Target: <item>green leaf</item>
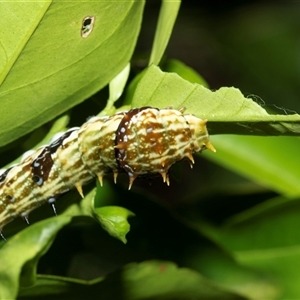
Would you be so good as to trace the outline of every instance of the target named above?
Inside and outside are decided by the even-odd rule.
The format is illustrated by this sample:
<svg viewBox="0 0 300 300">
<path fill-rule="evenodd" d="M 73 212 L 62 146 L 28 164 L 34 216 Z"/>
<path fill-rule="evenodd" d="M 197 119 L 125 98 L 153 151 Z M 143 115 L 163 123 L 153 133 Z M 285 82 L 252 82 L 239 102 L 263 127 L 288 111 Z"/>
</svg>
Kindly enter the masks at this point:
<svg viewBox="0 0 300 300">
<path fill-rule="evenodd" d="M 170 38 L 173 28 L 180 6 L 181 1 L 179 0 L 167 1 L 169 0 L 162 0 L 162 5 L 160 11 L 153 45 L 149 62 L 149 65 L 153 64 L 158 65 L 164 53 Z"/>
<path fill-rule="evenodd" d="M 0 299 L 15 299 L 19 288 L 19 277 L 21 274 L 21 280 L 20 278 L 21 285 L 31 285 L 35 280 L 37 263 L 39 259 L 48 249 L 52 243 L 58 231 L 71 221 L 71 217 L 59 216 L 42 221 L 32 226 L 10 238 L 6 244 L 0 249 L 0 255 L 1 259 L 0 266 Z"/>
<path fill-rule="evenodd" d="M 28 2 L 24 6 L 24 3 L 20 2 L 7 1 L 1 3 L 2 12 L 0 22 L 0 28 L 2 28 L 1 35 L 0 60 L 0 86 L 25 46 L 28 40 L 43 17 L 51 3 L 50 1 Z M 17 36 L 11 33 L 17 33 L 19 34 Z"/>
<path fill-rule="evenodd" d="M 162 67 L 164 71 L 168 72 L 172 72 L 177 74 L 183 78 L 184 79 L 192 83 L 197 83 L 202 85 L 208 88 L 208 84 L 203 77 L 198 74 L 194 69 L 188 66 L 182 62 L 178 60 L 174 59 L 168 59 L 163 65 Z"/>
<path fill-rule="evenodd" d="M 115 111 L 114 103 L 117 101 L 122 94 L 129 76 L 130 68 L 130 64 L 127 64 L 123 70 L 114 78 L 110 81 L 109 86 L 109 98 L 108 100 L 105 109 L 98 115 L 103 116 L 112 115 Z"/>
<path fill-rule="evenodd" d="M 300 131 L 300 116 L 296 114 L 292 115 L 270 115 L 260 106 L 249 98 L 245 98 L 239 90 L 235 88 L 228 88 L 224 87 L 214 92 L 196 83 L 192 84 L 173 73 L 165 73 L 155 66 L 150 66 L 142 75 L 136 86 L 132 101 L 132 106 L 152 106 L 162 108 L 172 106 L 176 108 L 186 107 L 186 113 L 192 113 L 201 118 L 209 120 L 210 134 L 229 133 L 259 135 L 299 135 Z"/>
<path fill-rule="evenodd" d="M 112 236 L 120 240 L 124 243 L 126 243 L 126 235 L 130 229 L 130 225 L 127 220 L 130 217 L 135 215 L 131 211 L 125 208 L 117 206 L 105 206 L 105 198 L 109 198 L 113 197 L 112 187 L 108 185 L 104 187 L 100 187 L 92 189 L 81 201 L 74 201 L 72 195 L 68 195 L 64 198 L 69 198 L 69 203 L 64 204 L 68 206 L 63 213 L 63 215 L 81 216 L 86 216 L 91 217 L 101 224 L 104 230 L 108 232 Z M 99 199 L 101 199 L 101 203 L 99 203 Z"/>
<path fill-rule="evenodd" d="M 300 246 L 298 245 L 294 247 L 285 247 L 277 249 L 252 251 L 239 253 L 236 254 L 237 259 L 243 264 L 252 268 L 259 269 L 267 271 L 271 274 L 277 279 L 278 285 L 283 286 L 283 292 L 281 295 L 280 299 L 300 299 L 299 280 L 300 280 L 298 271 L 300 267 Z"/>
<path fill-rule="evenodd" d="M 196 299 L 245 299 L 245 298 L 224 290 L 200 275 L 200 274 L 192 270 L 185 268 L 178 268 L 174 263 L 161 261 L 148 261 L 138 264 L 134 263 L 126 267 L 123 274 L 129 295 L 129 299 L 139 299 L 143 298 L 150 299 L 187 299 L 196 297 Z"/>
<path fill-rule="evenodd" d="M 93 200 L 95 195 L 96 189 L 94 189 L 81 201 L 79 203 L 74 201 L 74 197 L 70 192 L 65 198 L 66 206 L 68 197 L 72 202 L 63 213 L 58 216 L 46 219 L 33 224 L 12 237 L 8 237 L 8 242 L 4 244 L 0 251 L 1 260 L 0 267 L 0 299 L 14 299 L 18 290 L 19 276 L 22 287 L 34 284 L 36 277 L 36 270 L 39 259 L 50 247 L 57 234 L 65 225 L 69 224 L 74 216 L 91 216 L 91 212 L 93 209 Z"/>
<path fill-rule="evenodd" d="M 277 192 L 290 197 L 294 197 L 300 195 L 300 187 L 299 182 L 300 174 L 300 170 L 297 164 L 295 164 L 295 157 L 297 157 L 300 151 L 300 140 L 293 137 L 261 137 L 243 136 L 228 135 L 224 136 L 213 136 L 212 141 L 218 152 L 212 156 L 210 152 L 204 155 L 211 160 L 221 165 L 253 180 Z"/>
<path fill-rule="evenodd" d="M 56 295 L 55 299 L 65 299 L 67 294 L 69 298 L 76 299 L 81 299 L 86 295 L 87 291 L 90 297 L 106 300 L 114 299 L 135 300 L 141 299 L 166 300 L 207 299 L 242 300 L 246 298 L 236 294 L 229 292 L 203 277 L 198 273 L 190 269 L 184 268 L 178 268 L 174 263 L 166 261 L 147 261 L 138 264 L 136 263 L 129 264 L 120 270 L 106 277 L 105 280 L 95 280 L 87 282 L 85 285 L 67 279 L 51 278 L 42 278 L 36 287 L 31 288 L 31 291 L 23 289 L 21 295 L 54 295 L 59 290 L 61 295 Z"/>
<path fill-rule="evenodd" d="M 7 30 L 1 40 L 0 62 L 5 64 L 2 68 L 6 74 L 0 88 L 1 117 L 0 122 L 0 146 L 4 145 L 37 127 L 84 100 L 109 83 L 127 64 L 131 57 L 136 41 L 140 26 L 143 11 L 144 1 L 126 1 L 112 2 L 107 0 L 94 2 L 68 1 L 40 3 L 20 2 L 16 3 L 11 1 L 4 4 L 6 8 L 1 16 L 2 28 Z M 85 38 L 81 37 L 81 32 L 84 19 L 88 16 L 94 17 L 93 31 Z M 20 15 L 25 16 L 23 23 L 19 23 Z M 14 19 L 15 10 L 16 8 L 16 19 Z"/>
<path fill-rule="evenodd" d="M 300 266 L 299 262 L 300 256 L 300 237 L 299 233 L 300 219 L 300 201 L 298 200 L 288 202 L 282 197 L 271 199 L 267 202 L 256 206 L 248 210 L 238 214 L 229 219 L 220 227 L 215 229 L 216 238 L 229 249 L 234 252 L 235 256 L 239 262 L 246 266 L 267 272 L 275 278 L 283 287 L 283 294 L 280 299 L 297 299 L 300 297 L 299 284 L 300 276 L 298 271 Z"/>
<path fill-rule="evenodd" d="M 213 247 L 203 247 L 199 246 L 198 250 L 193 248 L 186 256 L 187 261 L 186 262 L 188 266 L 198 271 L 202 274 L 221 287 L 229 291 L 242 295 L 248 299 L 276 299 L 282 292 L 282 288 L 272 276 L 266 272 L 262 272 L 260 269 L 250 268 L 230 257 L 231 253 L 223 251 L 219 248 L 215 246 Z"/>
<path fill-rule="evenodd" d="M 130 225 L 127 220 L 129 216 L 134 216 L 134 213 L 127 209 L 122 207 L 114 206 L 104 206 L 106 207 L 95 208 L 94 212 L 96 217 L 104 229 L 112 236 L 120 240 L 124 243 L 128 242 L 126 239 L 126 235 L 130 229 Z"/>
</svg>

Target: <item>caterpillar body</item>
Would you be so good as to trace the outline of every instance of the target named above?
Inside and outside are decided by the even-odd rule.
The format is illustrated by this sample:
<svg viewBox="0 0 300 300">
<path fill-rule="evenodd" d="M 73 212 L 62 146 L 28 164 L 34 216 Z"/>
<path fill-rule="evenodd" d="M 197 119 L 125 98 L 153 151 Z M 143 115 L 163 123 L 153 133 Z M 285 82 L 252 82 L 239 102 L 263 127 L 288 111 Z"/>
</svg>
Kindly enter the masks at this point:
<svg viewBox="0 0 300 300">
<path fill-rule="evenodd" d="M 189 159 L 191 166 L 194 162 L 192 154 L 206 149 L 215 150 L 210 142 L 206 126 L 207 120 L 202 120 L 192 115 L 183 115 L 182 110 L 168 109 L 160 109 L 149 107 L 136 108 L 107 117 L 93 117 L 80 127 L 71 128 L 55 139 L 48 145 L 39 148 L 28 155 L 18 164 L 3 171 L 0 175 L 0 235 L 5 239 L 2 232 L 4 226 L 19 216 L 23 217 L 28 224 L 29 212 L 46 202 L 51 204 L 55 213 L 55 202 L 58 197 L 75 187 L 83 198 L 82 186 L 97 176 L 101 186 L 103 182 L 103 175 L 113 171 L 115 183 L 119 172 L 126 172 L 129 177 L 129 190 L 137 176 L 159 173 L 165 182 L 169 185 L 168 171 L 173 164 L 185 158 Z"/>
</svg>

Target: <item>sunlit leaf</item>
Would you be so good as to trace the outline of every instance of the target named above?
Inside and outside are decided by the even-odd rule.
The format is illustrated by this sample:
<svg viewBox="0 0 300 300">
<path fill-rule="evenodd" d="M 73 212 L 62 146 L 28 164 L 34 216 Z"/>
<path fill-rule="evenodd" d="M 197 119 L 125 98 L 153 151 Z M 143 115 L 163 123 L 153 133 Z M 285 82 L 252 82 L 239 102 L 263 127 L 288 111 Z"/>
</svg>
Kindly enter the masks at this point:
<svg viewBox="0 0 300 300">
<path fill-rule="evenodd" d="M 67 2 L 42 2 L 38 4 L 25 1 L 15 3 L 11 1 L 2 4 L 1 26 L 6 34 L 1 39 L 0 63 L 6 62 L 2 67 L 5 72 L 5 77 L 0 87 L 1 116 L 0 121 L 0 146 L 4 145 L 46 122 L 87 98 L 102 88 L 126 66 L 131 57 L 139 30 L 144 5 L 143 1 L 110 2 L 112 1 L 83 2 L 79 1 Z M 93 27 L 89 35 L 83 39 L 81 35 L 83 23 L 87 15 L 94 19 Z M 21 15 L 25 19 L 20 22 Z"/>
</svg>

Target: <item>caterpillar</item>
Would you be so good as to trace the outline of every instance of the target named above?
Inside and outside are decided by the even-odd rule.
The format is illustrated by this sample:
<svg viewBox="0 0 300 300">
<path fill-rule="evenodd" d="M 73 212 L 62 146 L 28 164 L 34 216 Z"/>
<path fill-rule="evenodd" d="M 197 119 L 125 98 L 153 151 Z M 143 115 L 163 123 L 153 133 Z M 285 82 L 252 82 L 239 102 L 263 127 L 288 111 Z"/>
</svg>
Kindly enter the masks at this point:
<svg viewBox="0 0 300 300">
<path fill-rule="evenodd" d="M 80 127 L 75 127 L 68 130 L 47 145 L 41 147 L 24 157 L 21 162 L 6 169 L 0 175 L 0 235 L 5 240 L 2 230 L 5 225 L 20 215 L 29 225 L 28 216 L 31 211 L 46 202 L 50 203 L 56 215 L 55 202 L 58 197 L 75 187 L 83 198 L 82 186 L 97 176 L 101 186 L 103 185 L 103 176 L 109 172 L 113 173 L 115 183 L 119 172 L 126 172 L 129 177 L 129 190 L 137 177 L 157 173 L 161 174 L 163 181 L 169 185 L 169 178 L 168 173 L 171 166 L 178 161 L 187 158 L 194 165 L 193 153 L 201 151 L 207 148 L 215 152 L 214 146 L 210 143 L 206 125 L 207 120 L 202 120 L 190 114 L 184 115 L 182 110 L 143 107 L 136 108 L 107 117 L 93 117 Z"/>
</svg>

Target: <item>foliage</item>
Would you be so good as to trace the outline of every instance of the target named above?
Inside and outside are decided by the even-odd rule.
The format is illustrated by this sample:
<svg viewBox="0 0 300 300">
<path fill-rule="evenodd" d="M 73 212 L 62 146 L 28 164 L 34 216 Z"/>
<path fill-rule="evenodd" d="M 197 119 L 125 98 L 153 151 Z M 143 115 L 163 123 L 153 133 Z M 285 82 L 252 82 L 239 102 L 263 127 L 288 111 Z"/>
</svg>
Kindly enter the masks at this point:
<svg viewBox="0 0 300 300">
<path fill-rule="evenodd" d="M 300 294 L 298 269 L 300 236 L 297 229 L 299 221 L 299 169 L 295 161 L 299 151 L 300 115 L 274 114 L 266 110 L 250 97 L 245 97 L 237 88 L 223 87 L 213 91 L 208 88 L 205 80 L 190 67 L 177 60 L 163 58 L 180 6 L 180 1 L 162 1 L 157 28 L 148 66 L 136 75 L 134 51 L 141 25 L 144 1 L 113 1 L 97 2 L 63 1 L 17 2 L 4 2 L 5 12 L 1 17 L 1 28 L 12 25 L 2 36 L 0 54 L 0 99 L 1 103 L 0 140 L 3 164 L 8 164 L 24 151 L 48 142 L 54 134 L 74 124 L 78 125 L 97 110 L 100 115 L 112 114 L 118 110 L 144 106 L 186 108 L 186 112 L 209 120 L 208 127 L 217 153 L 205 153 L 196 159 L 195 169 L 189 170 L 181 162 L 171 171 L 171 187 L 165 187 L 159 180 L 153 179 L 152 186 L 142 180 L 135 182 L 132 191 L 126 191 L 128 178 L 120 176 L 120 183 L 115 186 L 109 176 L 103 187 L 87 185 L 83 201 L 74 191 L 65 195 L 58 204 L 59 216 L 51 218 L 46 207 L 34 211 L 30 218 L 32 224 L 26 229 L 17 219 L 3 229 L 9 242 L 1 241 L 0 256 L 0 299 L 31 298 L 81 299 L 87 295 L 91 298 L 116 299 L 259 299 L 297 298 Z M 83 20 L 93 15 L 94 22 L 89 35 L 82 38 Z M 251 180 L 247 181 L 228 171 L 233 171 Z"/>
</svg>

